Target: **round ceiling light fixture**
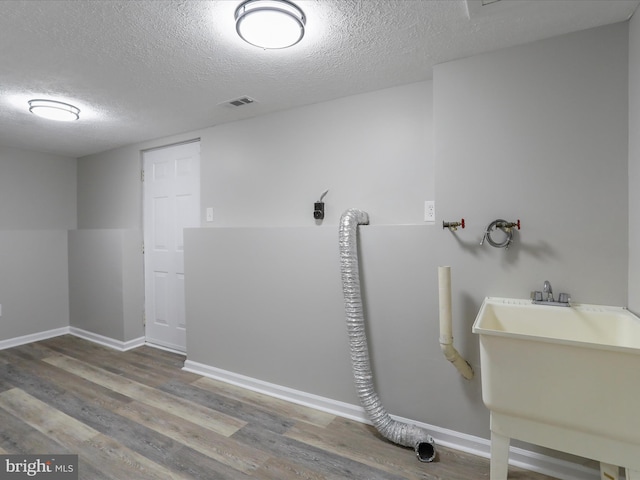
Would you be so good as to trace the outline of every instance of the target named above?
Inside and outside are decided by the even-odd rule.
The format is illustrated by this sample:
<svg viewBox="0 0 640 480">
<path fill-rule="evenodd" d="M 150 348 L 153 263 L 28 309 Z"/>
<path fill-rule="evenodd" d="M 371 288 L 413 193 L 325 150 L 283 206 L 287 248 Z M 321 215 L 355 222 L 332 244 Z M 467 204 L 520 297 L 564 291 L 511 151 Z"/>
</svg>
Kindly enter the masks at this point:
<svg viewBox="0 0 640 480">
<path fill-rule="evenodd" d="M 306 18 L 303 11 L 294 4 L 286 0 L 248 0 L 241 4 L 235 11 L 236 30 L 239 36 L 249 44 L 265 49 L 281 49 L 295 45 L 303 38 L 305 31 Z"/>
<path fill-rule="evenodd" d="M 52 100 L 40 99 L 34 99 L 28 101 L 30 112 L 38 116 L 48 119 L 60 121 L 71 121 L 78 120 L 80 111 L 77 107 L 66 103 Z"/>
</svg>

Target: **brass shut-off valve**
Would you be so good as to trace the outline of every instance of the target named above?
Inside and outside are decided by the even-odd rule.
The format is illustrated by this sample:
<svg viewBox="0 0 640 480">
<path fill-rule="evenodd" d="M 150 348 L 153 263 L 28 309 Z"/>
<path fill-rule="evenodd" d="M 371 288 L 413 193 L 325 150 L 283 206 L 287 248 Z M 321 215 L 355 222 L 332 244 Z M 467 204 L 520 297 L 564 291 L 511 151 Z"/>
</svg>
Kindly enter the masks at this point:
<svg viewBox="0 0 640 480">
<path fill-rule="evenodd" d="M 519 219 L 515 222 L 510 222 L 500 221 L 496 222 L 495 227 L 500 228 L 507 232 L 510 232 L 513 228 L 517 228 L 517 230 L 521 230 L 521 224 Z"/>
<path fill-rule="evenodd" d="M 460 226 L 463 230 L 465 227 L 465 221 L 463 217 L 460 222 L 447 222 L 443 221 L 443 229 L 448 228 L 451 230 L 449 231 L 456 231 Z"/>
</svg>

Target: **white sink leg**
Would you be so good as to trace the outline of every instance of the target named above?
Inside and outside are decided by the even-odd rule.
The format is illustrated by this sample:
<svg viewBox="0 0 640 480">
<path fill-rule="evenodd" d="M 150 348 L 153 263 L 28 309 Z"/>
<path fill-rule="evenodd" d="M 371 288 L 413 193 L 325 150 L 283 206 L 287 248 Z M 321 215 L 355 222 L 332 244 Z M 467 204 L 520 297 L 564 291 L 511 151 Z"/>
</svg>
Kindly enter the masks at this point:
<svg viewBox="0 0 640 480">
<path fill-rule="evenodd" d="M 491 434 L 491 447 L 490 470 L 490 480 L 507 480 L 508 470 L 508 462 L 510 438 L 492 431 Z"/>
<path fill-rule="evenodd" d="M 640 470 L 626 469 L 626 480 L 640 480 Z"/>
<path fill-rule="evenodd" d="M 600 476 L 601 480 L 619 480 L 619 467 L 609 464 L 604 463 L 600 463 Z"/>
</svg>

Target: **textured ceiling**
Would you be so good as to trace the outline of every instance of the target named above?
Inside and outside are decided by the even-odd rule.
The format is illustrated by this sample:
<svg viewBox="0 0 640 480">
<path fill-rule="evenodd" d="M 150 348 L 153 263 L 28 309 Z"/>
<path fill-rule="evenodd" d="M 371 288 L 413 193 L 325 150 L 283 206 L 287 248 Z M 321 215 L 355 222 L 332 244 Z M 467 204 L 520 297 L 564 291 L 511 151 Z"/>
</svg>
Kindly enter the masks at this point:
<svg viewBox="0 0 640 480">
<path fill-rule="evenodd" d="M 307 32 L 300 44 L 285 50 L 262 50 L 242 42 L 236 34 L 232 15 L 240 0 L 207 1 L 15 0 L 0 2 L 0 145 L 77 157 L 121 146 L 285 109 L 431 78 L 433 64 L 592 27 L 627 20 L 637 7 L 640 0 L 505 0 L 480 8 L 468 8 L 465 0 L 329 0 L 295 1 L 307 13 Z M 70 102 L 81 109 L 81 121 L 70 123 L 45 121 L 27 112 L 27 100 L 42 97 Z M 258 102 L 235 109 L 220 104 L 246 94 Z"/>
</svg>

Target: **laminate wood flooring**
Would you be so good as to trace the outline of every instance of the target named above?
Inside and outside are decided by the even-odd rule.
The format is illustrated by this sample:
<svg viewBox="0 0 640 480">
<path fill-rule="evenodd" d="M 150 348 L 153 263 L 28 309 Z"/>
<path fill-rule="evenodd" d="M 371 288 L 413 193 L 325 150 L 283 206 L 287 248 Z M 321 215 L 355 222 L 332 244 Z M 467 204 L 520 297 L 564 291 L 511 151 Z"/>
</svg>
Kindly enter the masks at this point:
<svg viewBox="0 0 640 480">
<path fill-rule="evenodd" d="M 439 446 L 437 462 L 419 463 L 412 450 L 396 446 L 382 438 L 373 427 L 267 396 L 181 370 L 184 360 L 183 356 L 148 347 L 142 347 L 123 353 L 68 335 L 0 351 L 0 453 L 39 454 L 79 454 L 79 478 L 85 480 L 119 480 L 174 479 L 231 480 L 254 479 L 277 480 L 460 480 L 489 478 L 488 460 Z M 547 480 L 552 477 L 512 468 L 508 479 L 527 480 Z"/>
</svg>

